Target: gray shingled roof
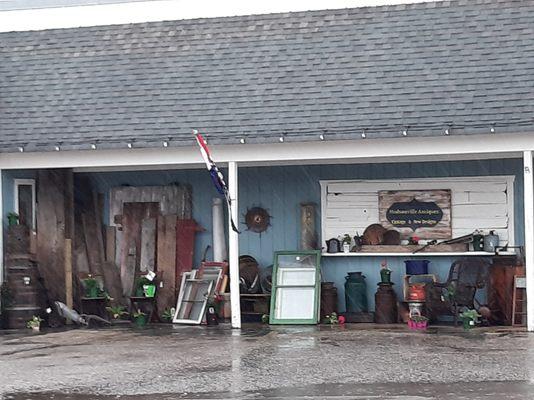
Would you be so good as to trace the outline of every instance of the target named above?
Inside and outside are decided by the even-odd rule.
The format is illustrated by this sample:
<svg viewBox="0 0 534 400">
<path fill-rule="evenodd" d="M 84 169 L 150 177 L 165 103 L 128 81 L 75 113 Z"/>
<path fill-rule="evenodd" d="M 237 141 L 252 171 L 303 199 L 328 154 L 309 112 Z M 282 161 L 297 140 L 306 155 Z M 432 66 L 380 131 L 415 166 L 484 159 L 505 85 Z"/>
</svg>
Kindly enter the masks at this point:
<svg viewBox="0 0 534 400">
<path fill-rule="evenodd" d="M 398 137 L 405 126 L 409 135 L 442 135 L 446 126 L 452 125 L 452 134 L 486 134 L 494 123 L 497 133 L 531 131 L 534 125 L 534 1 L 462 0 L 456 1 L 380 7 L 163 22 L 0 34 L 0 146 L 3 151 L 15 151 L 20 143 L 28 150 L 50 150 L 59 142 L 63 148 L 87 148 L 96 141 L 99 147 L 125 147 L 127 141 L 134 140 L 134 146 L 160 146 L 163 139 L 172 137 L 171 145 L 192 145 L 190 130 L 195 127 L 206 133 L 212 143 L 235 143 L 245 135 L 250 142 L 277 141 L 282 134 L 289 141 L 317 139 L 320 132 L 328 138 L 360 138 L 364 129 L 368 137 Z"/>
</svg>

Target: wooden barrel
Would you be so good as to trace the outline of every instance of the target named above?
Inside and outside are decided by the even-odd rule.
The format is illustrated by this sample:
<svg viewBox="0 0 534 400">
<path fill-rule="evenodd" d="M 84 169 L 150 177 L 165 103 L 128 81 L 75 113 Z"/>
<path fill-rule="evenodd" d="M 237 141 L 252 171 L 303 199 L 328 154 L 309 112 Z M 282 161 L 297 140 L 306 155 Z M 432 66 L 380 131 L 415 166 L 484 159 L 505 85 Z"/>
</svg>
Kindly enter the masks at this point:
<svg viewBox="0 0 534 400">
<path fill-rule="evenodd" d="M 5 316 L 6 328 L 11 329 L 19 329 L 25 327 L 27 321 L 31 319 L 33 315 L 41 315 L 45 302 L 45 292 L 42 286 L 36 264 L 32 261 L 28 259 L 9 260 L 11 265 L 7 270 L 7 303 L 5 309 Z"/>
<path fill-rule="evenodd" d="M 397 323 L 397 300 L 395 292 L 392 283 L 378 283 L 378 289 L 375 295 L 375 322 L 379 324 L 390 324 Z"/>
</svg>

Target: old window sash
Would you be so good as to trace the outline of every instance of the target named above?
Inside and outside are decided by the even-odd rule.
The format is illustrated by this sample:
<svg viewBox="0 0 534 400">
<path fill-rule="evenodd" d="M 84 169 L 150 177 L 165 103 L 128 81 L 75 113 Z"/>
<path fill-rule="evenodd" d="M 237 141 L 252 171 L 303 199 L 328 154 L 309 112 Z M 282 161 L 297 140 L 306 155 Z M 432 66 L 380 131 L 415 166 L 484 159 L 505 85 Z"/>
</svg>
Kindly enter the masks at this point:
<svg viewBox="0 0 534 400">
<path fill-rule="evenodd" d="M 27 225 L 30 229 L 35 230 L 36 228 L 36 190 L 35 179 L 14 179 L 14 212 L 19 215 L 19 223 Z"/>
<path fill-rule="evenodd" d="M 320 251 L 284 251 L 275 253 L 272 282 L 272 294 L 270 312 L 270 324 L 317 324 L 319 317 L 320 279 Z"/>
<path fill-rule="evenodd" d="M 182 324 L 200 324 L 205 314 L 206 309 L 210 293 L 214 284 L 214 281 L 209 279 L 195 279 L 196 271 L 183 273 L 179 296 L 177 302 L 175 314 L 173 319 L 173 323 Z"/>
</svg>

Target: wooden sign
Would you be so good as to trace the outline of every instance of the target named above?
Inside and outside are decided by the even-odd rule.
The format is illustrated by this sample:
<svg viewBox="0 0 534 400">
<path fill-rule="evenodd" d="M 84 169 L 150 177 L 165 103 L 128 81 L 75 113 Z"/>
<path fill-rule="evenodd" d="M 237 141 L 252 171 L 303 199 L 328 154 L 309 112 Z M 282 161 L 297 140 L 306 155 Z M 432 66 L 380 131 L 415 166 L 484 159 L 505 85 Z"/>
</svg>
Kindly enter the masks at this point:
<svg viewBox="0 0 534 400">
<path fill-rule="evenodd" d="M 411 191 L 379 191 L 379 216 L 380 222 L 385 228 L 399 230 L 403 239 L 413 236 L 417 236 L 421 239 L 446 239 L 452 237 L 451 216 L 451 190 L 432 190 L 424 191 L 415 190 Z"/>
</svg>

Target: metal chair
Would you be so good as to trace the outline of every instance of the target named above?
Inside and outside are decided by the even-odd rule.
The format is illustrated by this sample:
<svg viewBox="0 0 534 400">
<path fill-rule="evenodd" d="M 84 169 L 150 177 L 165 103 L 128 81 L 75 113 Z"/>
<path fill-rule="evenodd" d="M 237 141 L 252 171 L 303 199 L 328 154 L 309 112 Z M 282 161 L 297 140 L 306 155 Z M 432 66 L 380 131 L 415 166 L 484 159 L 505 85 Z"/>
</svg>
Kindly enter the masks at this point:
<svg viewBox="0 0 534 400">
<path fill-rule="evenodd" d="M 475 297 L 477 290 L 484 288 L 487 284 L 490 262 L 483 258 L 474 257 L 461 259 L 454 261 L 450 268 L 447 281 L 442 283 L 438 282 L 433 282 L 426 285 L 426 309 L 430 318 L 435 319 L 441 315 L 453 315 L 455 326 L 458 321 L 458 315 L 462 308 L 475 309 Z"/>
</svg>

